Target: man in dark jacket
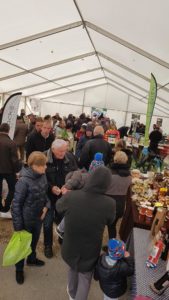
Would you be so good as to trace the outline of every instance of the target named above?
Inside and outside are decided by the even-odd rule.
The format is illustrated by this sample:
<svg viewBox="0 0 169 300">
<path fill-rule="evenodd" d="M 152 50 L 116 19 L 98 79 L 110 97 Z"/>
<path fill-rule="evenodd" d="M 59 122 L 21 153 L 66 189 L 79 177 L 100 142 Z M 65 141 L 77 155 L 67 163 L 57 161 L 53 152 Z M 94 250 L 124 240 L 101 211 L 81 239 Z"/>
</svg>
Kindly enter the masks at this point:
<svg viewBox="0 0 169 300">
<path fill-rule="evenodd" d="M 67 151 L 67 146 L 68 148 L 67 142 L 61 139 L 57 139 L 52 143 L 52 147 L 46 153 L 48 161 L 46 173 L 49 186 L 48 195 L 51 201 L 51 209 L 48 210 L 46 217 L 44 221 L 44 234 L 45 256 L 50 259 L 53 255 L 52 249 L 53 239 L 53 222 L 54 216 L 57 223 L 60 223 L 62 216 L 55 211 L 55 206 L 56 202 L 60 197 L 62 193 L 61 189 L 65 183 L 65 178 L 67 174 L 71 171 L 77 170 L 77 164 L 73 154 Z"/>
<path fill-rule="evenodd" d="M 41 131 L 43 124 L 43 118 L 41 117 L 37 117 L 35 123 L 35 124 L 32 130 L 30 131 L 29 129 L 28 137 L 26 138 L 28 138 L 33 134 L 40 132 L 41 132 Z"/>
<path fill-rule="evenodd" d="M 56 209 L 61 213 L 65 213 L 65 229 L 62 250 L 62 256 L 65 262 L 69 265 L 68 286 L 68 293 L 72 299 L 82 300 L 86 300 L 88 295 L 93 270 L 99 256 L 101 248 L 103 234 L 105 226 L 111 224 L 115 217 L 115 201 L 109 197 L 104 195 L 111 182 L 111 173 L 106 167 L 99 167 L 91 174 L 82 190 L 74 191 L 69 192 L 59 199 L 56 205 Z"/>
<path fill-rule="evenodd" d="M 158 145 L 159 143 L 162 139 L 162 134 L 159 130 L 160 128 L 156 125 L 155 124 L 154 129 L 150 134 L 149 136 L 150 142 L 149 151 L 154 151 L 152 152 L 157 153 L 158 151 Z"/>
<path fill-rule="evenodd" d="M 50 121 L 44 121 L 43 124 L 41 131 L 42 132 L 36 132 L 30 135 L 27 141 L 26 150 L 26 154 L 27 158 L 33 151 L 39 151 L 43 152 L 47 150 L 51 147 L 51 145 L 54 140 L 54 135 L 50 133 L 51 131 L 52 125 Z"/>
<path fill-rule="evenodd" d="M 9 125 L 6 123 L 4 123 L 0 125 L 0 211 L 5 212 L 9 211 L 12 199 L 13 199 L 15 187 L 16 179 L 16 173 L 20 170 L 22 166 L 21 162 L 18 158 L 17 152 L 17 148 L 15 142 L 11 140 L 8 134 L 10 129 Z M 2 184 L 4 179 L 5 179 L 8 185 L 8 194 L 6 199 L 5 200 L 5 207 L 2 206 Z"/>
<path fill-rule="evenodd" d="M 79 163 L 80 167 L 85 167 L 88 171 L 91 162 L 94 158 L 95 153 L 99 152 L 102 153 L 103 153 L 103 160 L 106 166 L 109 163 L 112 157 L 112 150 L 110 144 L 106 141 L 104 139 L 104 130 L 102 126 L 96 126 L 93 133 L 94 134 L 94 138 L 86 143 L 82 150 L 82 152 L 80 156 L 80 161 Z"/>
</svg>

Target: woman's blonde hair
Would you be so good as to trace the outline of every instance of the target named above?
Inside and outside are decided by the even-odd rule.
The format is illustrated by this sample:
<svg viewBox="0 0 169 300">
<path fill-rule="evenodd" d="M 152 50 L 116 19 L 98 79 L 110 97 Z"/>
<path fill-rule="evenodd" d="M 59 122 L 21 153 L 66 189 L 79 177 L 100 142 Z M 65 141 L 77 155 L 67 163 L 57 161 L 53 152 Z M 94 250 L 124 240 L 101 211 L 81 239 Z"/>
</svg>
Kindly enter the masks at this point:
<svg viewBox="0 0 169 300">
<path fill-rule="evenodd" d="M 128 160 L 128 158 L 125 152 L 121 151 L 117 151 L 114 156 L 114 162 L 120 164 L 126 164 Z"/>
<path fill-rule="evenodd" d="M 46 165 L 47 162 L 47 158 L 45 154 L 39 151 L 35 151 L 33 152 L 29 155 L 27 163 L 29 167 L 32 167 L 34 165 L 38 166 L 42 166 Z"/>
</svg>

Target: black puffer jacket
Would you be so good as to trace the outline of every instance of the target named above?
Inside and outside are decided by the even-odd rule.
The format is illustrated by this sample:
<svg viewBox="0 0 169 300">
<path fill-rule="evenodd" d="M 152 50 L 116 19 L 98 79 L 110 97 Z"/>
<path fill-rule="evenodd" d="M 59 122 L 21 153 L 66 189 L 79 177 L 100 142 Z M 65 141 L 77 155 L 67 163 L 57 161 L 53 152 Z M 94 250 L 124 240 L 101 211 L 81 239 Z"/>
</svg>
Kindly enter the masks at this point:
<svg viewBox="0 0 169 300">
<path fill-rule="evenodd" d="M 16 184 L 14 198 L 12 205 L 12 213 L 14 229 L 17 231 L 23 230 L 26 224 L 33 224 L 37 222 L 40 218 L 42 214 L 43 207 L 50 207 L 50 203 L 47 195 L 47 191 L 48 187 L 46 177 L 45 175 L 41 175 L 35 172 L 30 168 L 24 168 L 21 173 L 21 177 Z"/>
<path fill-rule="evenodd" d="M 94 275 L 95 279 L 100 281 L 99 282 L 100 286 L 105 295 L 106 295 L 111 298 L 117 298 L 121 296 L 126 292 L 127 288 L 127 277 L 133 275 L 134 271 L 134 261 L 132 257 L 123 258 L 117 262 L 114 266 L 109 265 L 106 260 L 106 254 L 102 254 L 104 255 L 101 255 L 96 266 Z"/>
</svg>

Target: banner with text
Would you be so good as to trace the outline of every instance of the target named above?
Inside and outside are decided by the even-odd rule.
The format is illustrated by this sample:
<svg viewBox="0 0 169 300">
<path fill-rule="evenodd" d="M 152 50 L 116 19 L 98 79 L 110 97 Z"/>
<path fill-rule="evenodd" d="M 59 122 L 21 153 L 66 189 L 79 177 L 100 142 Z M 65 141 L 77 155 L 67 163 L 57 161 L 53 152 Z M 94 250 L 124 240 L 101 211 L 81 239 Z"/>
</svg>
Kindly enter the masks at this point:
<svg viewBox="0 0 169 300">
<path fill-rule="evenodd" d="M 16 93 L 12 95 L 11 95 L 6 101 L 3 108 L 2 121 L 1 123 L 8 123 L 10 127 L 10 130 L 9 135 L 12 140 L 14 136 L 14 134 L 16 123 L 16 122 L 19 106 L 20 101 L 22 93 Z"/>
<path fill-rule="evenodd" d="M 149 131 L 152 117 L 155 105 L 157 93 L 157 83 L 155 78 L 153 74 L 151 73 L 150 89 L 149 92 L 148 101 L 146 117 L 146 122 L 145 135 L 144 146 L 148 146 L 149 144 Z"/>
<path fill-rule="evenodd" d="M 91 109 L 91 113 L 92 117 L 100 117 L 101 115 L 105 116 L 107 112 L 107 109 L 103 108 L 99 108 L 93 107 Z"/>
</svg>

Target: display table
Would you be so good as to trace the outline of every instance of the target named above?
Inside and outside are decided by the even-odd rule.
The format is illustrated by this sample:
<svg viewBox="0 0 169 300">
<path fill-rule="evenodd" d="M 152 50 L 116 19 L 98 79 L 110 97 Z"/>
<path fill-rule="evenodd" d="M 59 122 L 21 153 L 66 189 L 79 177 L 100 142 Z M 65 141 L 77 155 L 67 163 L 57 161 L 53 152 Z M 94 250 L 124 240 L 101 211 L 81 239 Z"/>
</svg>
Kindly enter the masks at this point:
<svg viewBox="0 0 169 300">
<path fill-rule="evenodd" d="M 129 242 L 129 250 L 132 255 L 132 253 L 134 254 L 135 264 L 135 273 L 132 279 L 132 299 L 134 299 L 134 296 L 139 295 L 150 297 L 154 300 L 169 300 L 169 289 L 166 290 L 163 295 L 160 296 L 155 294 L 150 288 L 150 284 L 158 280 L 166 271 L 166 262 L 160 259 L 158 265 L 156 269 L 150 269 L 146 267 L 146 260 L 149 254 L 150 246 L 150 231 L 138 228 L 134 228 L 132 232 L 130 241 Z"/>
<path fill-rule="evenodd" d="M 139 220 L 139 213 L 136 204 L 131 199 L 131 197 L 132 196 L 128 195 L 126 204 L 126 208 L 121 224 L 119 232 L 120 236 L 123 241 L 126 241 L 131 232 L 134 226 L 135 227 L 146 229 L 150 231 L 151 225 L 144 224 L 146 223 Z"/>
</svg>

